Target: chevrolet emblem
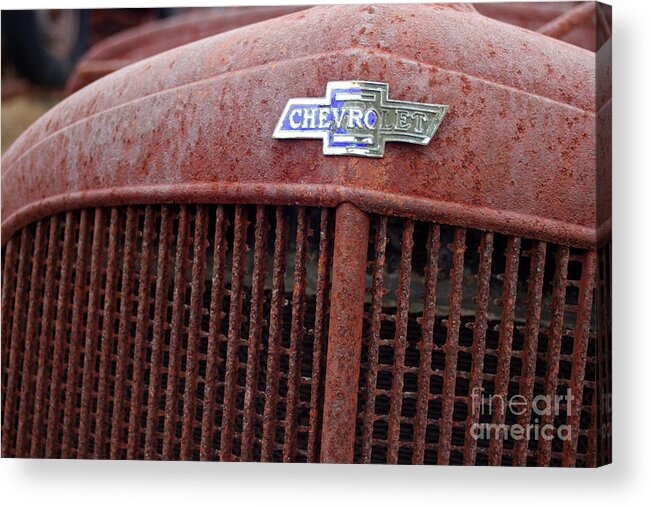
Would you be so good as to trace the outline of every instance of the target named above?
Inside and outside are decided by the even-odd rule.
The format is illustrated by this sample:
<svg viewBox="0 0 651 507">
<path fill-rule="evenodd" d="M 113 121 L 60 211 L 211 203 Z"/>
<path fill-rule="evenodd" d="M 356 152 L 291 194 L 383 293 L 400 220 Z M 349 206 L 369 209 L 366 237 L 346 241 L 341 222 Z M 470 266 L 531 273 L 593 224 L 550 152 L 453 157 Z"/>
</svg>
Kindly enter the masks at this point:
<svg viewBox="0 0 651 507">
<path fill-rule="evenodd" d="M 323 154 L 328 155 L 352 155 L 370 157 L 383 157 L 385 141 L 398 141 L 424 145 L 428 144 L 442 121 L 448 109 L 447 105 L 432 104 L 393 100 L 388 99 L 388 83 L 357 81 L 328 82 L 325 98 L 295 98 L 288 101 L 273 133 L 273 139 L 323 139 Z"/>
</svg>

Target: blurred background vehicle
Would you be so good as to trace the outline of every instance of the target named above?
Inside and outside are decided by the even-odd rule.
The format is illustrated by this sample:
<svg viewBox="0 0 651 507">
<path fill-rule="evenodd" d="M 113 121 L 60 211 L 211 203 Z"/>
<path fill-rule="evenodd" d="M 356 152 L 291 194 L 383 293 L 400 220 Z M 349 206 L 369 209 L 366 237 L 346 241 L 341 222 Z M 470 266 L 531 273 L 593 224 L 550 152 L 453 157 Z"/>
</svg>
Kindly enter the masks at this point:
<svg viewBox="0 0 651 507">
<path fill-rule="evenodd" d="M 33 83 L 54 87 L 63 87 L 79 58 L 87 51 L 90 46 L 107 37 L 145 22 L 170 16 L 177 13 L 177 9 L 102 9 L 96 10 L 53 9 L 49 10 L 26 10 L 4 11 L 2 15 L 2 32 L 3 54 L 15 68 L 18 75 L 24 77 Z"/>
<path fill-rule="evenodd" d="M 90 14 L 88 10 L 54 10 L 10 11 L 2 16 L 3 47 L 19 73 L 35 83 L 53 86 L 63 86 L 75 63 L 88 47 L 90 28 L 89 22 Z"/>
</svg>

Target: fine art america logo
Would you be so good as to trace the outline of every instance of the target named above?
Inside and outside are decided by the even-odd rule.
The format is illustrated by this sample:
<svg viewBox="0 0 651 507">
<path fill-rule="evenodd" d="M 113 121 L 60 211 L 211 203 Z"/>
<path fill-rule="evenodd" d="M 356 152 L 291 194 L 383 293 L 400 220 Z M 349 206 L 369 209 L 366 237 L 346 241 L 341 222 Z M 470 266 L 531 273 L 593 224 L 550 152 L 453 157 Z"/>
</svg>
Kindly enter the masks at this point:
<svg viewBox="0 0 651 507">
<path fill-rule="evenodd" d="M 483 439 L 524 440 L 545 440 L 550 441 L 556 438 L 562 441 L 571 440 L 572 436 L 572 427 L 566 423 L 555 426 L 551 422 L 558 419 L 564 406 L 566 421 L 571 416 L 574 397 L 569 387 L 564 395 L 557 393 L 553 395 L 540 394 L 529 400 L 523 395 L 517 394 L 510 396 L 495 394 L 484 394 L 484 388 L 475 386 L 471 392 L 471 412 L 476 419 L 487 419 L 492 422 L 476 422 L 470 427 L 470 435 L 477 440 Z M 514 418 L 520 416 L 527 415 L 528 424 L 493 423 L 495 415 L 504 422 L 509 412 Z M 542 425 L 543 418 L 550 421 Z"/>
<path fill-rule="evenodd" d="M 369 157 L 383 157 L 385 141 L 397 141 L 427 145 L 441 123 L 448 109 L 448 105 L 441 105 L 392 100 L 388 98 L 388 84 L 384 83 L 361 81 L 328 82 L 325 98 L 295 98 L 289 100 L 279 120 L 273 135 L 277 139 L 323 139 L 323 153 L 327 155 L 353 155 Z"/>
</svg>

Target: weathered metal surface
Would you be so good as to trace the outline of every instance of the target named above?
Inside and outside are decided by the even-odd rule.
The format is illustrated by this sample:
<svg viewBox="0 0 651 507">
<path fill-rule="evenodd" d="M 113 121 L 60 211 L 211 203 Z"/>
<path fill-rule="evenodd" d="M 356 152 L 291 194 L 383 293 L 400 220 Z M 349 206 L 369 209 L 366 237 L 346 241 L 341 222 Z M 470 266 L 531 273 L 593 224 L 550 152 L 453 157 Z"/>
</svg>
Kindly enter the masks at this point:
<svg viewBox="0 0 651 507">
<path fill-rule="evenodd" d="M 268 7 L 228 8 L 224 10 L 202 10 L 198 12 L 191 12 L 162 20 L 153 21 L 129 30 L 123 31 L 94 45 L 79 61 L 69 79 L 66 87 L 69 93 L 73 93 L 94 81 L 106 75 L 143 59 L 197 40 L 230 30 L 305 9 L 303 6 L 286 6 L 282 7 Z"/>
<path fill-rule="evenodd" d="M 587 51 L 483 17 L 467 6 L 418 5 L 353 6 L 317 7 L 200 41 L 139 63 L 103 79 L 65 100 L 35 124 L 12 146 L 3 159 L 3 238 L 32 220 L 66 209 L 88 206 L 180 202 L 259 202 L 333 206 L 346 200 L 367 211 L 410 216 L 586 247 L 595 243 L 594 56 Z M 328 80 L 352 78 L 388 82 L 396 99 L 450 104 L 450 110 L 435 139 L 427 148 L 395 144 L 383 160 L 329 159 L 320 154 L 320 147 L 310 142 L 285 143 L 271 139 L 274 124 L 288 97 L 320 95 Z"/>
<path fill-rule="evenodd" d="M 325 380 L 325 390 L 321 450 L 321 461 L 328 463 L 352 463 L 355 432 L 355 421 L 357 413 L 357 391 L 362 341 L 362 321 L 364 310 L 366 255 L 368 246 L 369 216 L 350 204 L 344 203 L 337 208 L 332 273 L 332 292 Z"/>
</svg>

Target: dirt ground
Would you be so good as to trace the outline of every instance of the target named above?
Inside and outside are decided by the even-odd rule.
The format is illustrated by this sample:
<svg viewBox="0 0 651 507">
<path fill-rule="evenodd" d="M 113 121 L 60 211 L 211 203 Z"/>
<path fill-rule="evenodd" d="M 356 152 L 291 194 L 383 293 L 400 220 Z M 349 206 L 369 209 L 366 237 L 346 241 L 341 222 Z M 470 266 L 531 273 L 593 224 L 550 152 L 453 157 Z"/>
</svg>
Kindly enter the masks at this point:
<svg viewBox="0 0 651 507">
<path fill-rule="evenodd" d="M 2 99 L 1 108 L 1 127 L 0 131 L 1 143 L 1 150 L 3 154 L 20 135 L 24 131 L 41 116 L 64 98 L 64 92 L 26 87 L 23 92 Z M 16 85 L 15 81 L 3 79 L 1 85 L 3 90 Z"/>
</svg>

